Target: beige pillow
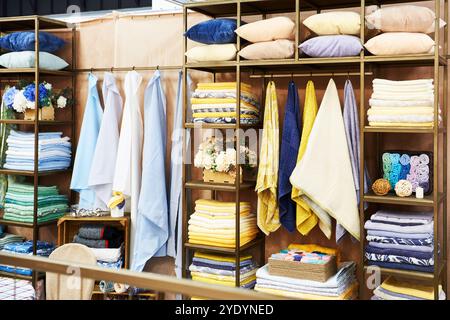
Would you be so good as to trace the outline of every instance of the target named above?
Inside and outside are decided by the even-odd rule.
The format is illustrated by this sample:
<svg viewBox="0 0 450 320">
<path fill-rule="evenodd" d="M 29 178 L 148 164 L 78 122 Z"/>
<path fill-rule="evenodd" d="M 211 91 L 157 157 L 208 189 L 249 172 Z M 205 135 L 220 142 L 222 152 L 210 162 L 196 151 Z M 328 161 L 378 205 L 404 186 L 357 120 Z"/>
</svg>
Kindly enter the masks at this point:
<svg viewBox="0 0 450 320">
<path fill-rule="evenodd" d="M 303 24 L 309 29 L 313 32 L 318 35 L 359 35 L 360 33 L 361 19 L 359 14 L 355 12 L 343 11 L 337 12 L 330 12 L 318 14 L 311 16 L 304 20 Z"/>
<path fill-rule="evenodd" d="M 278 59 L 292 58 L 294 54 L 295 46 L 293 41 L 285 39 L 281 40 L 278 40 L 251 44 L 242 49 L 239 53 L 240 56 L 246 59 L 253 60 Z"/>
<path fill-rule="evenodd" d="M 246 24 L 236 29 L 236 33 L 242 38 L 252 43 L 263 42 L 271 41 L 281 39 L 293 39 L 295 36 L 295 24 L 290 18 L 284 17 L 276 17 L 268 19 L 262 20 L 251 23 Z"/>
<path fill-rule="evenodd" d="M 212 45 L 207 45 L 194 47 L 189 50 L 185 53 L 189 61 L 197 62 L 220 61 L 227 61 L 235 59 L 236 55 L 237 49 L 235 44 L 214 44 Z"/>
<path fill-rule="evenodd" d="M 371 53 L 375 55 L 393 55 L 416 54 L 421 54 L 430 53 L 434 51 L 435 42 L 431 37 L 423 33 L 392 32 L 393 33 L 386 33 L 376 36 L 368 41 L 365 45 L 366 49 Z"/>
<path fill-rule="evenodd" d="M 398 5 L 396 6 L 386 7 L 378 9 L 366 17 L 368 27 L 380 30 L 384 32 L 409 32 L 432 33 L 434 32 L 435 22 L 435 12 L 426 7 L 411 5 Z M 441 26 L 445 26 L 445 22 L 442 24 L 441 22 Z"/>
</svg>

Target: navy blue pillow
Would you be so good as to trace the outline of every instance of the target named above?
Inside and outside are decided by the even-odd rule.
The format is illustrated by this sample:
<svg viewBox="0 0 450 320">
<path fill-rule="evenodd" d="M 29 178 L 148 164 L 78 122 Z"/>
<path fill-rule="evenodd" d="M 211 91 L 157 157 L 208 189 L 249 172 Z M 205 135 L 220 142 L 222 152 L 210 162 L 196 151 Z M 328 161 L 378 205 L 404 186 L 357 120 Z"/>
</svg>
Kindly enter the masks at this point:
<svg viewBox="0 0 450 320">
<path fill-rule="evenodd" d="M 188 39 L 205 44 L 220 44 L 235 43 L 237 39 L 235 32 L 237 28 L 237 19 L 214 19 L 199 23 L 191 27 L 185 34 Z"/>
<path fill-rule="evenodd" d="M 35 36 L 34 32 L 15 32 L 0 38 L 0 46 L 2 49 L 15 52 L 20 51 L 35 51 Z M 65 41 L 58 37 L 46 32 L 39 32 L 39 47 L 40 51 L 49 52 L 54 52 L 59 50 L 65 45 Z"/>
</svg>

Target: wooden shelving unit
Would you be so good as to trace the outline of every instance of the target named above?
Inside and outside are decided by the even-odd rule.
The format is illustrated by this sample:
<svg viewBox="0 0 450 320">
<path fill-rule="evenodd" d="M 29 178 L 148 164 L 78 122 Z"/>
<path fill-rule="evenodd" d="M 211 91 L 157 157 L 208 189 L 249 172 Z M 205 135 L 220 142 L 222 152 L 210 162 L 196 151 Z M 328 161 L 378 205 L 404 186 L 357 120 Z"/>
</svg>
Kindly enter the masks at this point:
<svg viewBox="0 0 450 320">
<path fill-rule="evenodd" d="M 34 68 L 8 69 L 0 68 L 0 79 L 13 83 L 19 79 L 29 79 L 38 84 L 49 77 L 55 82 L 61 79 L 65 79 L 70 82 L 70 85 L 73 89 L 73 98 L 75 101 L 75 84 L 76 78 L 72 70 L 76 65 L 76 40 L 75 29 L 63 22 L 39 16 L 23 16 L 21 17 L 12 17 L 0 18 L 0 33 L 8 33 L 18 31 L 30 31 L 35 33 L 35 41 L 36 63 Z M 65 115 L 71 119 L 64 120 L 46 121 L 39 120 L 38 113 L 39 108 L 35 107 L 35 120 L 7 119 L 0 119 L 0 126 L 13 125 L 25 128 L 34 132 L 35 136 L 34 147 L 35 147 L 34 162 L 34 171 L 11 170 L 0 168 L 0 174 L 5 175 L 14 175 L 27 177 L 34 184 L 34 214 L 33 223 L 26 223 L 11 221 L 0 219 L 0 224 L 23 228 L 28 228 L 32 229 L 33 253 L 35 256 L 37 250 L 36 245 L 39 238 L 39 229 L 45 226 L 56 225 L 57 220 L 45 222 L 38 222 L 37 212 L 38 208 L 38 186 L 41 177 L 59 174 L 71 173 L 72 169 L 49 171 L 38 171 L 38 133 L 47 130 L 49 127 L 61 130 L 65 128 L 69 128 L 72 145 L 72 154 L 74 154 L 75 120 L 75 102 L 71 108 L 70 114 Z M 67 45 L 71 46 L 69 55 L 71 59 L 70 66 L 66 70 L 56 71 L 46 70 L 39 68 L 39 33 L 44 30 L 48 32 L 62 33 L 66 33 L 70 38 Z M 36 284 L 36 280 L 42 277 L 37 274 L 34 270 L 31 277 L 25 277 L 15 274 L 1 273 L 0 276 L 7 276 L 17 278 L 25 278 Z M 36 84 L 36 96 L 38 96 L 38 87 Z M 68 197 L 71 199 L 71 192 Z"/>
<path fill-rule="evenodd" d="M 364 223 L 367 217 L 363 205 L 364 201 L 375 206 L 386 205 L 427 207 L 433 209 L 435 222 L 434 243 L 440 243 L 440 258 L 436 244 L 434 255 L 435 261 L 434 274 L 380 268 L 381 274 L 431 281 L 435 289 L 435 298 L 438 298 L 438 287 L 441 282 L 446 286 L 447 234 L 447 167 L 447 86 L 448 26 L 439 31 L 438 20 L 442 16 L 441 4 L 444 8 L 443 19 L 448 22 L 448 0 L 435 0 L 436 24 L 436 34 L 443 35 L 443 44 L 440 37 L 435 37 L 436 48 L 443 48 L 432 54 L 424 54 L 389 56 L 372 56 L 363 51 L 360 56 L 339 58 L 303 58 L 296 49 L 295 58 L 282 60 L 241 60 L 239 56 L 233 61 L 198 63 L 188 63 L 184 55 L 184 92 L 186 92 L 186 73 L 190 70 L 210 72 L 215 80 L 218 73 L 235 73 L 237 85 L 237 96 L 239 96 L 242 73 L 254 73 L 270 75 L 274 73 L 311 72 L 357 71 L 359 75 L 360 107 L 361 156 L 360 171 L 360 190 L 364 190 L 363 171 L 367 157 L 365 150 L 365 141 L 370 134 L 376 134 L 378 142 L 384 134 L 422 134 L 426 137 L 433 138 L 434 170 L 434 193 L 420 200 L 412 197 L 403 198 L 392 196 L 379 197 L 371 193 L 360 195 L 360 210 L 361 229 L 360 258 L 358 271 L 360 282 L 360 298 L 364 298 L 366 272 L 367 266 L 364 258 L 365 244 Z M 435 94 L 435 119 L 433 128 L 417 128 L 409 127 L 395 128 L 371 127 L 366 124 L 366 72 L 370 71 L 375 75 L 380 68 L 433 67 L 436 92 L 443 88 L 443 98 L 441 102 L 439 94 Z M 335 1 L 319 0 L 216 0 L 208 1 L 170 0 L 183 6 L 184 32 L 188 27 L 188 11 L 198 12 L 214 18 L 225 17 L 235 17 L 239 25 L 242 18 L 251 15 L 257 15 L 264 19 L 268 14 L 285 13 L 295 13 L 296 33 L 295 38 L 296 48 L 301 42 L 299 30 L 303 27 L 300 20 L 300 13 L 306 11 L 316 11 L 345 8 L 359 8 L 361 19 L 361 25 L 365 25 L 365 15 L 366 7 L 371 5 L 404 4 L 414 2 L 410 0 L 339 0 Z M 192 211 L 189 193 L 191 189 L 200 189 L 216 191 L 225 191 L 234 192 L 237 210 L 243 185 L 238 182 L 233 186 L 212 185 L 190 180 L 190 166 L 185 164 L 183 172 L 183 185 L 185 189 L 183 196 L 183 239 L 185 246 L 183 261 L 183 276 L 188 277 L 187 264 L 189 260 L 189 252 L 196 249 L 221 251 L 215 248 L 201 247 L 187 244 L 187 222 Z M 202 129 L 237 129 L 242 129 L 239 119 L 240 113 L 240 104 L 238 101 L 237 110 L 238 119 L 236 125 L 203 125 Z M 234 255 L 238 263 L 242 250 L 238 244 L 234 250 L 221 250 Z M 366 43 L 365 28 L 361 28 L 360 38 L 362 43 Z M 438 105 L 442 106 L 442 121 L 440 126 L 438 120 Z M 185 129 L 195 129 L 196 125 L 185 122 Z M 239 218 L 236 220 L 237 236 L 239 233 Z M 184 107 L 186 120 L 186 106 L 187 100 L 185 96 Z M 185 38 L 184 43 L 184 53 L 188 45 Z M 443 154 L 443 161 L 438 162 L 438 157 Z M 240 40 L 238 36 L 237 47 L 240 51 Z M 437 226 L 445 226 L 441 233 Z M 186 159 L 186 150 L 183 150 L 183 159 Z M 442 153 L 439 149 L 440 144 L 443 148 Z M 438 211 L 442 208 L 441 218 Z M 251 189 L 252 185 L 244 188 Z M 439 74 L 443 80 L 442 84 Z"/>
</svg>

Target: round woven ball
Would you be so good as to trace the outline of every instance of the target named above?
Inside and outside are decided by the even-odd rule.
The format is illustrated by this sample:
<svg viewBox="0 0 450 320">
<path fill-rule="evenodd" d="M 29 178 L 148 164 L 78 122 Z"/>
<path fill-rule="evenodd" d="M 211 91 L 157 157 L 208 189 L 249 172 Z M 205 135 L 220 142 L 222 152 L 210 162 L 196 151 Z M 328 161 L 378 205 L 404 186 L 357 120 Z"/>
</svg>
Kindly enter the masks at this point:
<svg viewBox="0 0 450 320">
<path fill-rule="evenodd" d="M 391 189 L 391 186 L 388 180 L 384 179 L 378 179 L 373 183 L 372 188 L 372 189 L 376 195 L 382 196 L 387 194 Z"/>
<path fill-rule="evenodd" d="M 413 191 L 412 184 L 407 180 L 399 180 L 395 186 L 395 191 L 398 197 L 407 197 L 411 195 Z"/>
</svg>

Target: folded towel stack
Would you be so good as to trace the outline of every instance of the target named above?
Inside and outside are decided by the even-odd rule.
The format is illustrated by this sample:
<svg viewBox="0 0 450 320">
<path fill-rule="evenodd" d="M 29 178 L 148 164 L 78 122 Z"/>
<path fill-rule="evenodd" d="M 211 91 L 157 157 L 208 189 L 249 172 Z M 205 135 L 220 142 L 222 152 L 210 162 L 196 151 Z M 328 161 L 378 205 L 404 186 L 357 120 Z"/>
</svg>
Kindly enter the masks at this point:
<svg viewBox="0 0 450 320">
<path fill-rule="evenodd" d="M 118 248 L 91 248 L 97 260 L 97 266 L 113 269 L 118 269 L 122 268 L 123 260 L 123 256 L 122 254 L 123 250 L 122 246 Z M 112 281 L 100 280 L 99 285 L 100 291 L 104 293 L 111 292 L 115 292 L 114 282 Z M 83 230 L 88 232 L 92 236 L 96 231 L 92 228 L 82 228 L 81 234 Z M 110 232 L 108 229 L 103 228 L 107 233 Z"/>
<path fill-rule="evenodd" d="M 433 79 L 425 79 L 401 81 L 394 81 L 383 79 L 373 79 L 373 92 L 369 102 L 370 108 L 367 113 L 370 126 L 395 127 L 432 127 L 434 123 L 434 88 Z"/>
<path fill-rule="evenodd" d="M 397 279 L 392 277 L 388 277 L 383 283 L 374 290 L 374 295 L 371 300 L 434 300 L 434 291 L 433 286 L 416 282 L 409 281 L 403 280 L 401 281 Z M 439 286 L 439 300 L 446 300 L 446 295 L 441 286 Z"/>
<path fill-rule="evenodd" d="M 8 220 L 27 223 L 33 223 L 34 205 L 34 186 L 30 184 L 20 183 L 9 183 L 5 198 L 5 206 L 3 219 Z M 38 186 L 38 204 L 37 217 L 38 223 L 52 221 L 58 219 L 69 211 L 68 203 L 68 199 L 66 195 L 60 195 L 57 186 Z"/>
<path fill-rule="evenodd" d="M 4 248 L 4 246 L 10 243 L 20 242 L 24 241 L 24 238 L 21 236 L 12 234 L 4 233 L 0 236 L 0 250 Z"/>
<path fill-rule="evenodd" d="M 191 102 L 194 122 L 211 123 L 236 123 L 236 91 L 237 86 L 235 82 L 218 82 L 216 83 L 199 83 L 196 90 L 192 95 Z M 251 86 L 247 84 L 241 83 L 241 100 L 240 104 L 241 124 L 257 124 L 259 121 L 259 104 L 254 96 L 251 92 Z"/>
<path fill-rule="evenodd" d="M 434 262 L 433 251 L 434 247 L 433 236 L 433 212 L 408 212 L 388 211 L 385 210 L 377 212 L 371 216 L 370 220 L 366 221 L 365 228 L 367 231 L 367 243 L 365 256 L 369 265 L 375 265 L 380 267 L 397 269 L 410 270 L 430 273 L 434 271 Z"/>
<path fill-rule="evenodd" d="M 190 217 L 188 231 L 189 239 L 189 243 L 231 248 L 235 247 L 236 243 L 236 221 L 236 204 L 233 202 L 226 202 L 211 200 L 200 199 L 196 201 L 195 212 Z M 256 221 L 256 215 L 251 213 L 251 205 L 247 202 L 240 202 L 240 246 L 244 245 L 253 240 L 257 236 L 258 232 Z"/>
<path fill-rule="evenodd" d="M 0 301 L 5 300 L 35 300 L 36 294 L 31 281 L 14 279 L 5 277 L 0 277 Z"/>
<path fill-rule="evenodd" d="M 39 133 L 38 150 L 39 155 L 38 162 L 38 171 L 59 170 L 63 170 L 68 168 L 71 163 L 71 144 L 68 137 L 62 137 L 62 132 L 44 132 Z M 6 162 L 3 168 L 14 170 L 34 170 L 34 151 L 35 135 L 31 132 L 24 132 L 11 130 L 7 140 L 8 148 L 6 152 Z"/>
<path fill-rule="evenodd" d="M 256 274 L 257 279 L 255 289 L 257 291 L 286 297 L 310 300 L 349 300 L 357 298 L 358 286 L 355 275 L 356 266 L 354 262 L 343 262 L 338 268 L 338 272 L 325 282 L 314 281 L 282 276 L 270 275 L 268 264 L 258 270 Z"/>
<path fill-rule="evenodd" d="M 195 251 L 192 263 L 189 268 L 191 274 L 192 280 L 213 284 L 217 284 L 231 287 L 235 287 L 236 265 L 234 257 L 229 257 L 220 255 L 208 254 Z M 240 287 L 250 289 L 254 287 L 256 279 L 256 272 L 257 266 L 255 262 L 253 261 L 252 256 L 244 256 L 240 258 Z"/>
<path fill-rule="evenodd" d="M 99 266 L 118 269 L 122 267 L 122 253 L 121 248 L 123 241 L 123 233 L 115 228 L 114 227 L 97 224 L 84 224 L 79 229 L 78 233 L 74 237 L 73 242 L 85 245 L 93 249 L 95 255 Z"/>
<path fill-rule="evenodd" d="M 33 242 L 32 240 L 24 242 L 17 242 L 6 244 L 1 251 L 6 253 L 15 254 L 33 255 Z M 14 274 L 18 274 L 26 276 L 32 276 L 32 270 L 26 268 L 16 267 L 4 265 L 0 265 L 0 271 Z M 40 256 L 48 257 L 55 248 L 53 244 L 47 242 L 41 241 L 37 241 L 37 250 L 36 254 Z"/>
</svg>

